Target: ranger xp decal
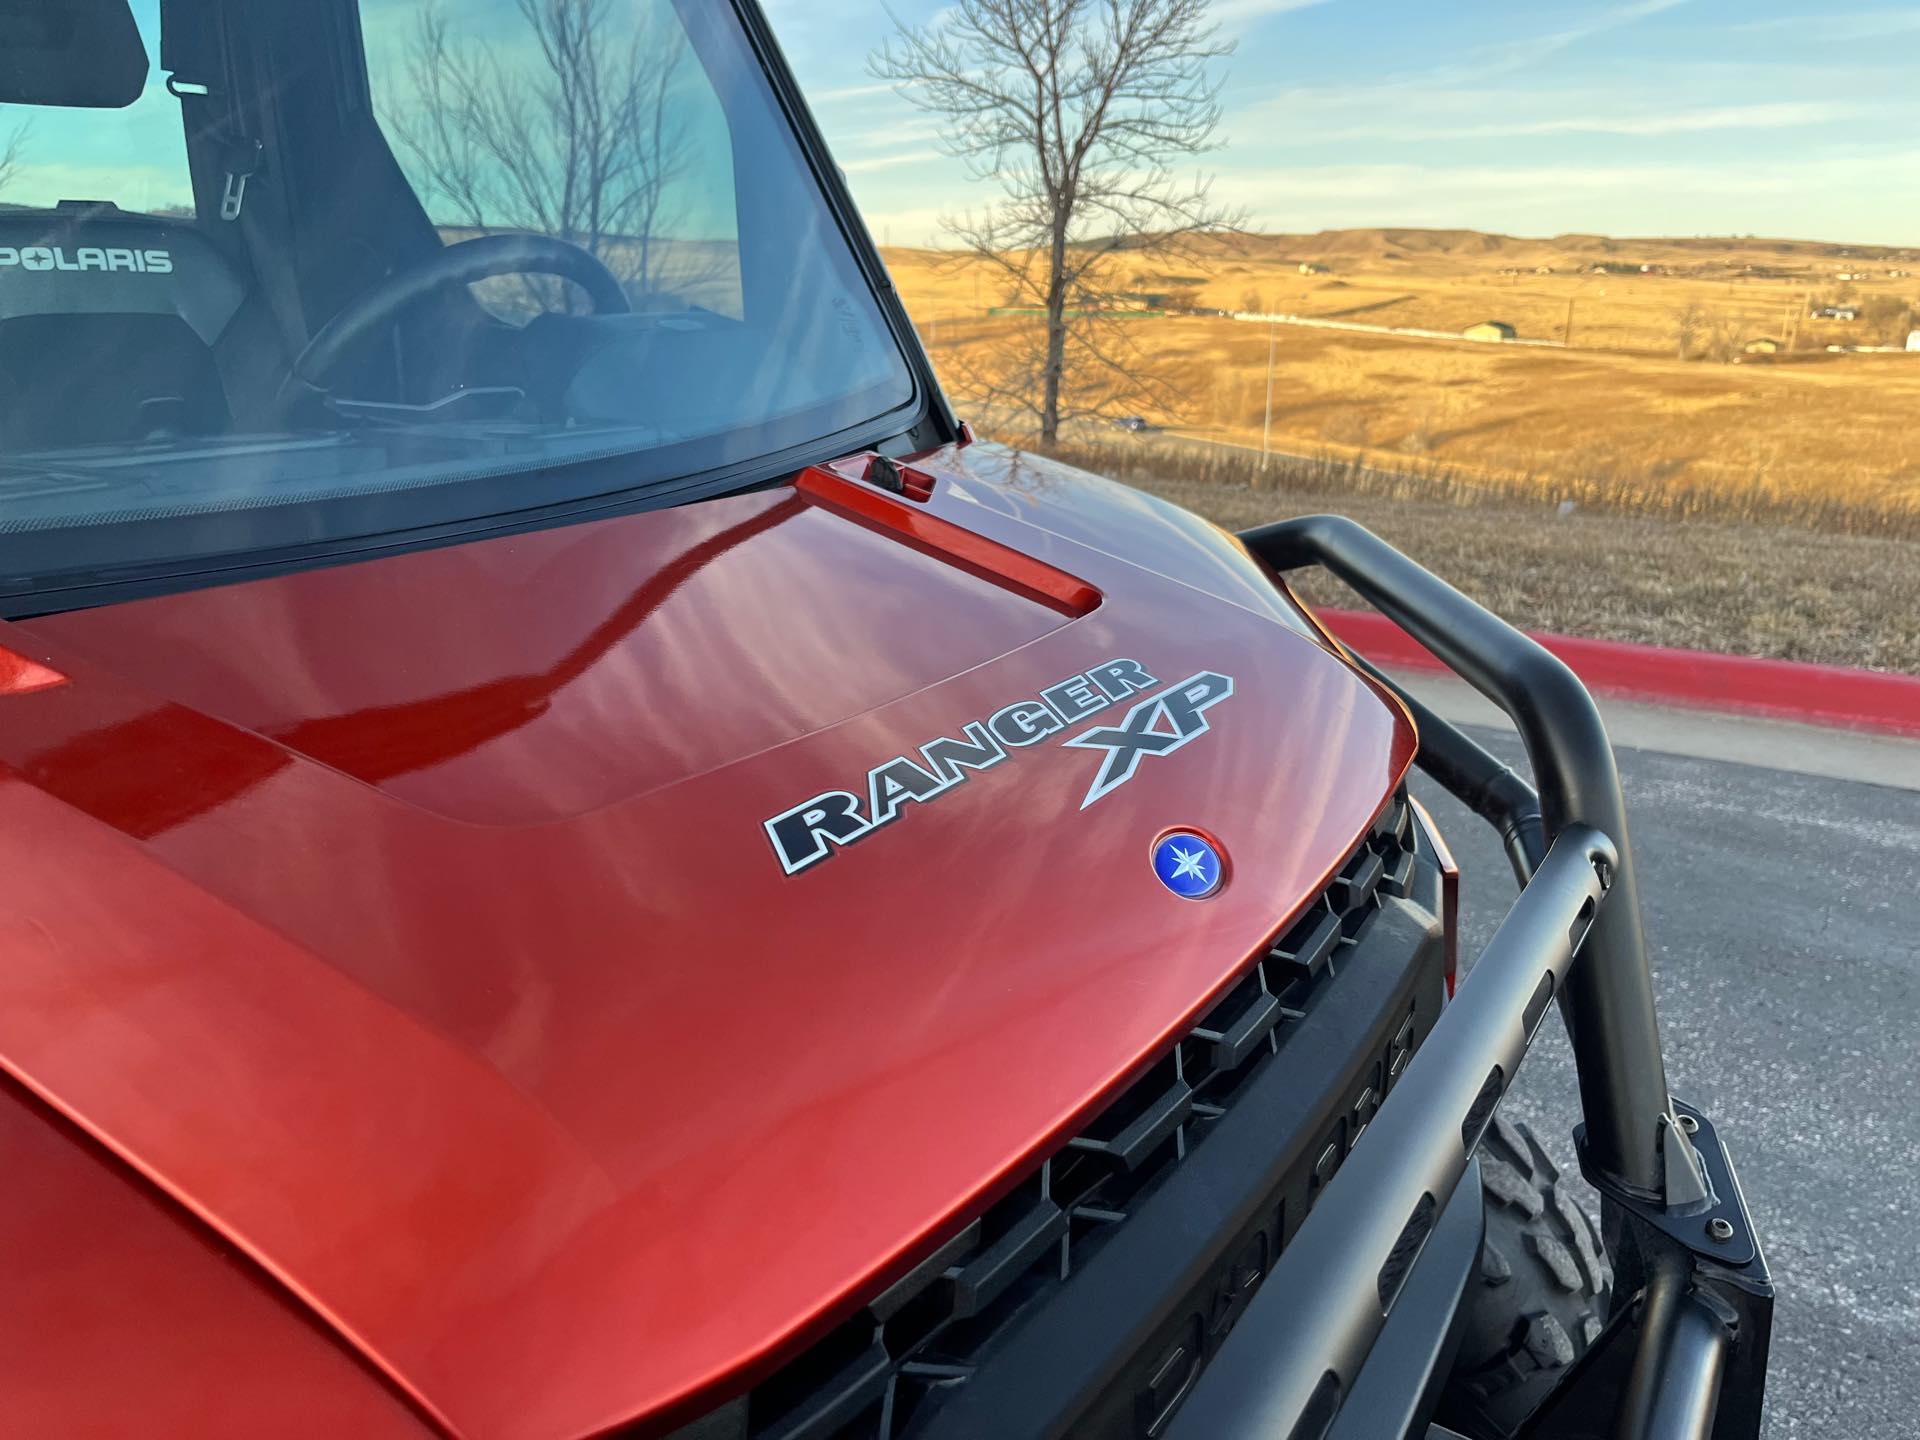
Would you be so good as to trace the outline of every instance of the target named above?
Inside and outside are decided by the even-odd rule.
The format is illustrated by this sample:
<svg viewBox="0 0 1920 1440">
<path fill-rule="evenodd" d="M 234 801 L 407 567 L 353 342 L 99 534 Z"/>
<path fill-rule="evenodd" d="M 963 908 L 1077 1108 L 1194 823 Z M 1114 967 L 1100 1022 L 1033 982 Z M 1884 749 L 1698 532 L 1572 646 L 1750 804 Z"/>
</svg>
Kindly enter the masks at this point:
<svg viewBox="0 0 1920 1440">
<path fill-rule="evenodd" d="M 927 802 L 984 770 L 1118 702 L 1161 684 L 1136 661 L 1121 659 L 1097 666 L 1044 689 L 1037 699 L 1022 699 L 961 727 L 962 739 L 942 735 L 918 747 L 917 756 L 898 755 L 867 772 L 864 795 L 848 790 L 826 791 L 763 822 L 784 873 L 795 874 L 900 817 L 904 804 Z M 1133 777 L 1142 757 L 1170 754 L 1208 731 L 1207 709 L 1233 694 L 1234 682 L 1228 676 L 1205 670 L 1135 702 L 1116 725 L 1092 728 L 1063 742 L 1065 746 L 1106 752 L 1079 808 L 1084 809 Z"/>
</svg>

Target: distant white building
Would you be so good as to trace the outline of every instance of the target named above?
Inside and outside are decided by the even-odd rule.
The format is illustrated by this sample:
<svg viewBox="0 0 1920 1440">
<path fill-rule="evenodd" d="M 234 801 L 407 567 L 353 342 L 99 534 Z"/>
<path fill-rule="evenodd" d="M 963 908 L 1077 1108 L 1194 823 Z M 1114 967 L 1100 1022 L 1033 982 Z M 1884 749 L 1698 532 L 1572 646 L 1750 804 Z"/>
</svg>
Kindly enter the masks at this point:
<svg viewBox="0 0 1920 1440">
<path fill-rule="evenodd" d="M 1915 330 L 1910 332 L 1906 340 L 1905 349 L 1910 352 L 1920 352 L 1920 330 Z"/>
</svg>

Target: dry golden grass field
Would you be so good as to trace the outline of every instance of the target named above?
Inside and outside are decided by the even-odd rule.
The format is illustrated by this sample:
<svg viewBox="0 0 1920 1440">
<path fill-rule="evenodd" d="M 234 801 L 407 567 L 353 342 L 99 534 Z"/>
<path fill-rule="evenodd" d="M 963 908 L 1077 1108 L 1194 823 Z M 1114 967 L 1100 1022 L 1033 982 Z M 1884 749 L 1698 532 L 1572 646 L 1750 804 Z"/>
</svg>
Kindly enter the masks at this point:
<svg viewBox="0 0 1920 1440">
<path fill-rule="evenodd" d="M 1482 479 L 1500 494 L 1615 501 L 1605 508 L 1795 521 L 1859 533 L 1920 537 L 1920 353 L 1829 353 L 1827 345 L 1901 344 L 1920 321 L 1920 252 L 1814 243 L 1734 240 L 1515 239 L 1472 232 L 1363 230 L 1223 242 L 1203 265 L 1177 271 L 1135 265 L 1119 284 L 1162 312 L 1124 320 L 1142 354 L 1184 393 L 1179 406 L 1143 414 L 1172 433 L 1232 445 L 1260 447 L 1272 358 L 1271 446 L 1298 455 L 1338 455 L 1372 465 L 1446 472 L 1456 484 Z M 929 250 L 890 249 L 887 262 L 938 364 L 963 350 L 997 346 L 1031 319 L 988 313 L 1002 302 L 990 267 Z M 1244 321 L 1196 311 L 1260 312 L 1313 321 L 1457 332 L 1481 320 L 1503 321 L 1536 346 Z M 1808 311 L 1823 304 L 1859 307 L 1854 321 L 1810 319 Z M 1744 353 L 1759 340 L 1775 341 L 1780 353 Z"/>
<path fill-rule="evenodd" d="M 1063 458 L 1146 489 L 1234 531 L 1294 515 L 1330 511 L 1351 516 L 1508 619 L 1532 629 L 1792 660 L 1856 666 L 1920 674 L 1920 555 L 1913 540 L 1829 533 L 1787 525 L 1689 517 L 1686 523 L 1579 507 L 1564 516 L 1556 505 L 1497 495 L 1463 505 L 1449 487 L 1331 462 L 1282 461 L 1263 471 L 1236 453 L 1201 467 L 1171 448 L 1116 438 L 1066 447 Z M 1355 596 L 1327 577 L 1308 574 L 1298 581 L 1316 603 L 1356 605 Z"/>
</svg>

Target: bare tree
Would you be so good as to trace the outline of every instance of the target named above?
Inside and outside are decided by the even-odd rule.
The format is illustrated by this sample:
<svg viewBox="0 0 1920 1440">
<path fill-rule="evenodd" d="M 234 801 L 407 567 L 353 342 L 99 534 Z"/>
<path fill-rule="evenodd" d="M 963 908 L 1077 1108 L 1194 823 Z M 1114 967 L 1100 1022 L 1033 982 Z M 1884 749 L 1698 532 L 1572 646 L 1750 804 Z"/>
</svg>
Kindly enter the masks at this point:
<svg viewBox="0 0 1920 1440">
<path fill-rule="evenodd" d="M 1705 319 L 1701 306 L 1690 302 L 1681 312 L 1676 326 L 1677 357 L 1682 360 L 1694 358 L 1705 326 Z"/>
<path fill-rule="evenodd" d="M 502 44 L 455 34 L 436 0 L 424 0 L 409 47 L 403 96 L 390 96 L 382 110 L 436 213 L 471 228 L 533 230 L 580 245 L 601 260 L 635 293 L 645 297 L 663 285 L 662 242 L 673 183 L 688 166 L 688 135 L 684 110 L 670 102 L 688 46 L 681 26 L 650 8 L 603 0 L 514 0 L 526 28 L 523 38 Z M 631 28 L 614 22 L 629 14 L 641 19 Z"/>
<path fill-rule="evenodd" d="M 26 122 L 16 127 L 0 147 L 0 192 L 9 186 L 20 168 L 32 130 L 31 122 Z"/>
<path fill-rule="evenodd" d="M 1725 313 L 1715 313 L 1706 326 L 1703 354 L 1710 360 L 1720 363 L 1730 363 L 1741 354 L 1743 346 L 1743 333 L 1738 317 Z"/>
<path fill-rule="evenodd" d="M 1884 345 L 1901 345 L 1913 328 L 1914 314 L 1912 303 L 1903 297 L 1891 295 L 1875 295 L 1865 300 L 1860 306 L 1860 315 L 1866 338 L 1872 343 Z"/>
<path fill-rule="evenodd" d="M 895 20 L 897 35 L 870 56 L 869 69 L 942 122 L 943 143 L 977 178 L 996 182 L 1004 194 L 981 215 L 946 219 L 943 225 L 966 252 L 1000 272 L 1010 307 L 1034 310 L 1037 323 L 1017 329 L 1011 344 L 961 378 L 982 400 L 1024 412 L 1036 420 L 1043 445 L 1056 442 L 1063 421 L 1178 399 L 1171 382 L 1145 365 L 1127 321 L 1112 313 L 1121 256 L 1143 261 L 1192 251 L 1195 238 L 1238 226 L 1238 217 L 1212 202 L 1210 176 L 1180 176 L 1174 167 L 1217 146 L 1219 84 L 1213 65 L 1233 49 L 1207 20 L 1207 0 L 959 0 L 935 26 L 913 28 Z"/>
</svg>

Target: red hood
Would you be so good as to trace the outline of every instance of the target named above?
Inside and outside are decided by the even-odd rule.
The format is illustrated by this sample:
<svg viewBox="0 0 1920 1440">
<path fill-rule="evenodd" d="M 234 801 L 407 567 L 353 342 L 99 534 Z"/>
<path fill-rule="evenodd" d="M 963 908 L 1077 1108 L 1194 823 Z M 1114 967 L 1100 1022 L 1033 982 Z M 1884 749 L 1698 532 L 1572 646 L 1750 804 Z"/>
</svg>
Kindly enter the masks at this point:
<svg viewBox="0 0 1920 1440">
<path fill-rule="evenodd" d="M 1404 771 L 1413 742 L 1404 716 L 1336 659 L 1219 532 L 1130 492 L 983 448 L 938 456 L 939 492 L 927 506 L 830 481 L 0 627 L 1 643 L 72 678 L 0 701 L 0 1063 L 251 1254 L 452 1430 L 490 1437 L 576 1435 L 711 1395 L 838 1317 L 917 1258 L 1167 1042 L 1325 879 Z M 1208 670 L 1233 677 L 1204 734 L 1081 809 L 1103 755 L 1046 738 L 793 876 L 777 864 L 763 821 L 826 790 L 865 790 L 868 768 L 1122 656 L 1169 683 Z M 1231 855 L 1231 881 L 1215 899 L 1192 904 L 1158 885 L 1146 860 L 1154 837 L 1174 824 L 1204 827 Z M 1121 703 L 1082 724 L 1119 724 Z"/>
</svg>

